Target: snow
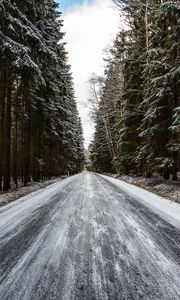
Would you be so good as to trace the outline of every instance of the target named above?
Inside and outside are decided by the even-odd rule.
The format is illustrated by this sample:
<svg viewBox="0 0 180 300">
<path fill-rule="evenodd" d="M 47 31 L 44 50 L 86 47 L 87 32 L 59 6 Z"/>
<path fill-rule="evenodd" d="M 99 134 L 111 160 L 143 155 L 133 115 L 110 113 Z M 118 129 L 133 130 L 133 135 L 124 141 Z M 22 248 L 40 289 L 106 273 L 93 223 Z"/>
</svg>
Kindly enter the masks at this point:
<svg viewBox="0 0 180 300">
<path fill-rule="evenodd" d="M 6 300 L 11 299 L 16 300 L 63 299 L 61 300 L 80 299 L 93 300 L 91 299 L 137 299 L 148 300 L 152 299 L 179 300 L 180 294 L 179 284 L 180 274 L 178 259 L 179 240 L 178 229 L 174 228 L 158 216 L 154 214 L 144 205 L 130 197 L 114 185 L 100 176 L 93 173 L 84 172 L 53 184 L 40 191 L 35 192 L 12 203 L 0 209 L 0 275 L 1 279 L 0 286 L 0 299 Z"/>
<path fill-rule="evenodd" d="M 49 180 L 28 183 L 25 187 L 23 184 L 23 182 L 19 181 L 18 184 L 18 188 L 15 187 L 17 186 L 13 183 L 15 182 L 11 182 L 11 190 L 9 190 L 5 192 L 0 192 L 0 207 L 12 202 L 31 193 L 44 188 L 65 178 L 68 176 L 65 176 L 67 175 L 63 176 Z"/>
<path fill-rule="evenodd" d="M 137 199 L 137 200 L 142 202 L 163 218 L 169 222 L 174 226 L 180 228 L 180 205 L 171 201 L 167 199 L 154 194 L 141 188 L 128 183 L 114 178 L 109 177 L 105 175 L 99 175 L 118 187 L 124 192 Z"/>
<path fill-rule="evenodd" d="M 160 174 L 153 174 L 153 177 L 149 178 L 141 176 L 137 176 L 123 175 L 119 176 L 118 174 L 104 174 L 112 177 L 135 185 L 147 190 L 160 196 L 167 199 L 180 203 L 180 174 L 178 171 L 177 175 L 179 179 L 178 181 L 175 181 L 171 179 L 167 180 L 166 180 L 161 176 L 158 175 Z"/>
<path fill-rule="evenodd" d="M 42 205 L 49 201 L 49 198 L 53 197 L 55 195 L 66 185 L 71 182 L 75 178 L 70 177 L 65 180 L 61 181 L 59 181 L 51 185 L 37 191 L 31 193 L 5 206 L 0 208 L 0 222 L 1 234 L 3 234 L 3 227 L 5 230 L 14 228 L 17 226 L 26 218 Z"/>
</svg>

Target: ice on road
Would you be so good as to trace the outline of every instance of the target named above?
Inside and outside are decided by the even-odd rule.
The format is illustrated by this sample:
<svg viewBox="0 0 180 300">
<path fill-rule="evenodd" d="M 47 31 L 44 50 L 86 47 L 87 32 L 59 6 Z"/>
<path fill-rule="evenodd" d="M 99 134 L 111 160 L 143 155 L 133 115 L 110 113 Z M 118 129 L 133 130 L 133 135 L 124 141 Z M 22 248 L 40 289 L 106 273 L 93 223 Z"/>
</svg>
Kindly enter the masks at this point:
<svg viewBox="0 0 180 300">
<path fill-rule="evenodd" d="M 164 300 L 180 300 L 180 236 L 179 228 L 174 226 L 148 206 L 103 177 L 93 173 L 83 172 L 83 173 L 69 178 L 54 184 L 41 191 L 36 192 L 0 209 L 0 300 L 44 300 L 49 299 L 66 300 L 70 299 L 85 300 L 123 300 L 127 299 Z"/>
</svg>

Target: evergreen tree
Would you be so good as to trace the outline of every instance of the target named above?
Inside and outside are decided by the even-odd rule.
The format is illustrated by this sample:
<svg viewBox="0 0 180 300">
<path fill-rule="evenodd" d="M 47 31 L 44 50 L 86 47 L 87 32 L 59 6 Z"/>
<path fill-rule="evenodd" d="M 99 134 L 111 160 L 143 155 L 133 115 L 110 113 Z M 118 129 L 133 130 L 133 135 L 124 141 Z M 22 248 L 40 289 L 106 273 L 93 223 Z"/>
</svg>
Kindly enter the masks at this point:
<svg viewBox="0 0 180 300">
<path fill-rule="evenodd" d="M 96 129 L 93 143 L 91 149 L 91 155 L 90 153 L 91 160 L 93 164 L 94 170 L 97 172 L 112 172 L 112 161 L 111 154 L 109 148 L 108 142 L 107 141 L 105 132 L 104 123 L 102 119 L 102 116 L 98 113 L 96 122 Z"/>
<path fill-rule="evenodd" d="M 178 1 L 166 1 L 163 3 L 157 3 L 160 1 L 157 1 L 152 20 L 154 30 L 152 30 L 148 52 L 148 63 L 144 71 L 145 78 L 148 78 L 145 91 L 145 95 L 143 103 L 145 110 L 144 116 L 140 128 L 141 132 L 140 134 L 143 139 L 143 146 L 140 153 L 139 158 L 143 159 L 144 166 L 152 171 L 157 171 L 163 174 L 164 178 L 168 179 L 171 173 L 174 179 L 177 179 L 178 157 L 178 153 L 180 149 L 179 139 L 177 131 L 178 121 L 177 117 L 178 113 L 180 77 L 179 76 L 179 51 L 180 47 L 179 38 L 180 7 Z"/>
<path fill-rule="evenodd" d="M 113 58 L 109 62 L 106 72 L 103 89 L 96 122 L 96 131 L 92 149 L 92 158 L 98 167 L 99 162 L 104 167 L 99 170 L 105 170 L 106 162 L 109 170 L 109 160 L 111 166 L 115 166 L 114 170 L 118 171 L 125 174 L 143 174 L 150 177 L 155 172 L 161 174 L 167 179 L 172 175 L 175 180 L 177 179 L 177 173 L 180 167 L 180 90 L 179 63 L 180 59 L 179 54 L 179 34 L 180 10 L 179 1 L 143 0 L 133 0 L 129 1 L 123 0 L 114 1 L 120 6 L 126 20 L 128 29 L 120 32 L 117 36 L 111 51 Z M 107 109 L 106 120 L 108 131 L 112 138 L 108 139 L 105 135 L 106 127 L 103 121 L 104 102 Z M 113 158 L 110 148 L 113 144 L 114 154 Z M 115 65 L 119 68 L 121 76 L 118 76 L 117 69 Z M 114 89 L 113 83 L 116 87 L 122 87 L 119 89 Z M 114 111 L 112 103 L 116 103 Z"/>
<path fill-rule="evenodd" d="M 0 113 L 0 188 L 6 190 L 10 188 L 11 177 L 17 186 L 20 179 L 25 184 L 32 180 L 38 180 L 60 175 L 69 171 L 73 164 L 73 172 L 77 172 L 81 170 L 83 161 L 82 132 L 79 128 L 80 124 L 74 95 L 72 79 L 70 72 L 70 67 L 67 62 L 67 56 L 63 40 L 62 24 L 61 15 L 57 9 L 57 5 L 53 0 L 31 1 L 15 1 L 0 0 L 0 7 L 0 88 L 1 92 L 0 104 L 1 108 Z M 75 132 L 79 132 L 76 143 L 74 139 Z M 73 126 L 74 131 L 71 135 L 68 130 Z"/>
</svg>

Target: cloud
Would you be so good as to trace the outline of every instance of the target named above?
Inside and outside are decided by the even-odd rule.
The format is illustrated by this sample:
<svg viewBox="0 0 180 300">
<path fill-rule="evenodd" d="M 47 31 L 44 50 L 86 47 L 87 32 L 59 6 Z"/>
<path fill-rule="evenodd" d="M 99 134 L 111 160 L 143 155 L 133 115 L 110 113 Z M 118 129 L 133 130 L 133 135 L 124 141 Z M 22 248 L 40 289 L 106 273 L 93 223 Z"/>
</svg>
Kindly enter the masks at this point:
<svg viewBox="0 0 180 300">
<path fill-rule="evenodd" d="M 89 116 L 89 110 L 87 106 L 88 92 L 88 81 L 92 74 L 93 73 L 101 75 L 103 73 L 104 65 L 103 56 L 104 58 L 104 49 L 112 45 L 113 40 L 118 31 L 120 19 L 118 9 L 114 5 L 112 0 L 95 0 L 90 3 L 88 1 L 84 1 L 82 5 L 74 6 L 63 15 L 64 21 L 64 28 L 66 33 L 65 40 L 67 43 L 67 48 L 69 55 L 69 61 L 72 67 L 72 71 L 74 80 L 76 97 L 78 105 L 80 116 L 82 120 L 84 131 L 85 143 L 86 147 L 93 137 L 94 125 Z"/>
</svg>

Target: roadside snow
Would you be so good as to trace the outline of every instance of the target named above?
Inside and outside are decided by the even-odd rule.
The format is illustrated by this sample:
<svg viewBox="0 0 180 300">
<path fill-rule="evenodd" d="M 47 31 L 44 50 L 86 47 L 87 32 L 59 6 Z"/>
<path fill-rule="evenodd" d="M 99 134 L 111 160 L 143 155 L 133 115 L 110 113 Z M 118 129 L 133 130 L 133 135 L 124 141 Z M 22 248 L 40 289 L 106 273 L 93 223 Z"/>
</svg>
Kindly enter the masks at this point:
<svg viewBox="0 0 180 300">
<path fill-rule="evenodd" d="M 157 174 L 153 174 L 153 177 L 149 178 L 141 176 L 129 176 L 125 175 L 117 176 L 115 177 L 111 175 L 110 176 L 138 186 L 158 195 L 159 196 L 180 203 L 180 175 L 178 181 L 175 181 L 171 179 L 167 180 L 163 179 L 163 177 Z M 109 175 L 110 174 L 103 174 L 105 175 Z"/>
<path fill-rule="evenodd" d="M 159 196 L 146 190 L 123 181 L 103 175 L 99 175 L 102 177 L 113 184 L 120 188 L 120 189 L 134 198 L 138 199 L 137 200 L 142 202 L 150 208 L 156 213 L 158 213 L 161 217 L 165 219 L 174 226 L 180 228 L 180 205 L 169 200 Z"/>
<path fill-rule="evenodd" d="M 50 185 L 60 181 L 62 179 L 66 177 L 59 177 L 59 178 L 43 181 L 38 182 L 34 182 L 30 183 L 26 186 L 21 186 L 17 188 L 11 188 L 13 189 L 6 192 L 1 192 L 0 195 L 0 207 L 12 202 L 22 197 L 35 191 L 40 190 Z"/>
<path fill-rule="evenodd" d="M 161 197 L 180 203 L 180 175 L 178 172 L 178 181 L 172 180 L 173 179 L 166 180 L 161 176 L 158 174 L 153 174 L 152 178 L 143 177 L 145 176 L 122 175 L 107 173 L 103 174 L 126 182 L 132 184 L 156 194 Z"/>
<path fill-rule="evenodd" d="M 21 222 L 38 208 L 42 206 L 42 202 L 44 204 L 48 202 L 51 198 L 59 192 L 67 185 L 71 183 L 77 175 L 76 175 L 65 179 L 66 180 L 61 180 L 42 189 L 40 189 L 20 198 L 17 200 L 6 205 L 2 207 L 0 207 L 0 222 L 1 234 L 4 227 L 7 231 L 7 227 L 13 227 L 13 228 L 21 224 Z"/>
</svg>

